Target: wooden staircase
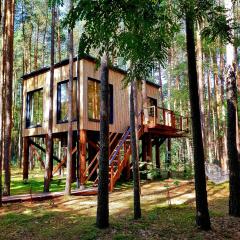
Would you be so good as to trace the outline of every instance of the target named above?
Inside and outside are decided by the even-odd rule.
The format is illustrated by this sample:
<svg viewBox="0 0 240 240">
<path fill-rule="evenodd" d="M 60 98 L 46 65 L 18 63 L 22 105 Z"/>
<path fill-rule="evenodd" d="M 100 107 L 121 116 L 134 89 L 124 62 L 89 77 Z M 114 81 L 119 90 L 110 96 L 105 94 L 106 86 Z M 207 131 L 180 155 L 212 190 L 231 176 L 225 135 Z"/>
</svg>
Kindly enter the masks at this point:
<svg viewBox="0 0 240 240">
<path fill-rule="evenodd" d="M 128 128 L 121 137 L 118 143 L 110 155 L 109 160 L 109 190 L 112 191 L 116 182 L 120 177 L 123 170 L 123 169 L 129 165 L 129 160 L 131 152 L 130 139 L 130 128 Z M 95 187 L 96 186 L 98 182 L 98 176 L 94 182 Z M 130 171 L 130 166 L 129 169 Z"/>
<path fill-rule="evenodd" d="M 83 175 L 84 175 L 84 184 L 86 184 L 91 178 L 98 169 L 99 163 L 100 149 L 99 149 L 95 156 L 92 160 L 91 162 L 86 169 Z M 110 133 L 109 138 L 109 149 L 111 149 L 116 143 L 116 142 L 120 135 L 119 133 Z M 96 179 L 94 182 L 96 186 Z"/>
<path fill-rule="evenodd" d="M 126 172 L 129 179 L 130 175 L 130 163 L 131 147 L 130 134 L 130 130 L 129 126 L 123 134 L 122 134 L 120 139 L 111 153 L 109 157 L 109 191 L 113 191 L 115 185 L 117 181 L 120 177 L 124 169 L 126 169 Z M 100 151 L 99 151 L 91 163 L 86 171 L 95 164 L 95 167 L 94 167 L 92 172 L 91 172 L 86 179 L 87 182 L 91 176 L 93 171 L 97 171 L 98 165 Z M 144 132 L 144 129 L 142 123 L 139 127 L 138 133 L 138 137 L 140 138 Z M 98 182 L 98 177 L 97 177 L 94 182 L 93 186 L 97 186 Z M 111 146 L 111 141 L 110 144 Z"/>
</svg>

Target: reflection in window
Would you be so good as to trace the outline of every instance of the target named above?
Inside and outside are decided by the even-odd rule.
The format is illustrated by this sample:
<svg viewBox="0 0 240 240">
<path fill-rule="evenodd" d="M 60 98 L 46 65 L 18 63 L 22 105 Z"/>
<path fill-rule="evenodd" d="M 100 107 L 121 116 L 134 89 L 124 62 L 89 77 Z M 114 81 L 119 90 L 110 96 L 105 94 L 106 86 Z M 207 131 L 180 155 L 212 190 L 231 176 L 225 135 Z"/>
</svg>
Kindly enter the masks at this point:
<svg viewBox="0 0 240 240">
<path fill-rule="evenodd" d="M 68 79 L 67 81 L 61 82 L 58 84 L 57 91 L 57 122 L 59 123 L 63 123 L 68 121 Z M 73 106 L 72 117 L 73 120 L 77 120 L 77 107 L 76 103 L 77 99 L 77 83 L 76 79 L 74 79 L 73 83 L 73 87 L 72 106 Z"/>
<path fill-rule="evenodd" d="M 100 119 L 100 82 L 95 80 L 89 79 L 88 82 L 88 119 L 95 121 L 93 120 L 99 121 Z M 109 122 L 112 123 L 113 123 L 113 86 L 111 85 L 109 85 L 110 99 L 110 110 L 109 114 L 110 114 L 109 118 Z"/>
<path fill-rule="evenodd" d="M 43 117 L 43 89 L 38 89 L 40 90 L 37 90 L 30 92 L 27 93 L 27 109 L 26 122 L 26 126 L 27 128 L 32 127 L 38 127 L 42 125 Z"/>
</svg>

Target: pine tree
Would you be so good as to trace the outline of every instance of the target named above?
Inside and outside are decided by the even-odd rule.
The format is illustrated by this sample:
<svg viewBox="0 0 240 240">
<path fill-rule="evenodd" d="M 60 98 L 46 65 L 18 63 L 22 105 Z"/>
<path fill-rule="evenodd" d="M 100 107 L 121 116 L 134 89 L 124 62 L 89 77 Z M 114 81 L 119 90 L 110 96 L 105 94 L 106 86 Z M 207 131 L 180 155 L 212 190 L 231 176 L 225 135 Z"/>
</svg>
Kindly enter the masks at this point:
<svg viewBox="0 0 240 240">
<path fill-rule="evenodd" d="M 71 193 L 72 173 L 72 157 L 73 139 L 72 120 L 73 106 L 72 102 L 73 90 L 73 32 L 70 28 L 69 31 L 69 73 L 68 92 L 68 137 L 67 156 L 67 176 L 66 180 L 65 193 L 66 195 L 70 195 Z M 70 9 L 72 8 L 73 4 L 72 5 L 72 0 L 70 0 Z"/>
<path fill-rule="evenodd" d="M 204 164 L 204 153 L 202 137 L 201 122 L 199 100 L 198 86 L 197 81 L 197 77 L 196 58 L 195 51 L 194 28 L 194 19 L 193 6 L 190 5 L 186 13 L 186 30 L 187 46 L 188 68 L 189 83 L 190 101 L 191 108 L 192 128 L 193 139 L 194 151 L 194 162 L 196 201 L 196 222 L 198 226 L 204 230 L 208 230 L 211 229 L 210 217 L 209 217 L 207 196 L 206 183 L 205 169 Z"/>
<path fill-rule="evenodd" d="M 51 58 L 50 73 L 49 94 L 49 102 L 48 107 L 49 105 L 48 118 L 48 132 L 46 138 L 46 160 L 45 165 L 44 186 L 44 192 L 49 192 L 51 178 L 52 176 L 52 169 L 53 157 L 52 159 L 53 153 L 53 138 L 52 134 L 53 122 L 53 94 L 54 74 L 54 70 L 55 40 L 55 6 L 53 3 L 52 8 L 52 13 L 51 34 Z"/>
</svg>

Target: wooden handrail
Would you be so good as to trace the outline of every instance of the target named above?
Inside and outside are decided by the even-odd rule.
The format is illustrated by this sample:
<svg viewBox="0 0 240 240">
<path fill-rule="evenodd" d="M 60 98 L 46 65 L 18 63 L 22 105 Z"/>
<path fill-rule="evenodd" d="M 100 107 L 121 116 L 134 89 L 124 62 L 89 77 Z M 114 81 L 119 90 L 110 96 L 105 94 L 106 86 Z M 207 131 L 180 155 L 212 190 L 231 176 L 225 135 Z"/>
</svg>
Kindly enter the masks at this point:
<svg viewBox="0 0 240 240">
<path fill-rule="evenodd" d="M 110 156 L 109 165 L 111 165 L 111 164 L 120 150 L 126 140 L 130 133 L 130 128 L 127 129 L 127 130 L 123 135 L 119 142 L 119 145 L 117 145 L 117 149 L 116 147 Z"/>
<path fill-rule="evenodd" d="M 85 178 L 84 184 L 85 183 L 89 180 L 96 170 L 99 164 L 98 165 L 98 160 L 100 153 L 100 148 L 99 151 L 98 151 L 93 159 L 86 169 L 83 174 Z M 117 139 L 118 135 L 117 133 L 111 132 L 109 135 L 109 139 L 110 143 L 109 142 L 109 147 L 110 149 L 112 145 L 116 139 Z M 95 165 L 92 170 L 91 167 L 92 169 L 92 167 L 95 163 Z M 87 173 L 89 173 L 88 175 L 87 177 Z M 91 172 L 90 171 L 91 168 Z"/>
<path fill-rule="evenodd" d="M 168 109 L 156 106 L 150 106 L 143 108 L 148 110 L 148 111 L 152 109 L 153 111 L 153 123 L 155 127 L 159 122 L 157 122 L 160 121 L 160 124 L 161 124 L 174 128 L 174 129 L 183 131 L 188 130 L 188 117 L 177 114 L 173 111 Z M 185 118 L 187 120 L 186 125 L 187 125 L 186 128 L 184 127 L 183 122 Z M 160 120 L 157 118 L 161 116 L 162 116 L 162 120 L 160 117 Z M 163 113 L 158 113 L 158 111 L 159 110 Z M 144 119 L 144 116 L 143 117 Z"/>
</svg>

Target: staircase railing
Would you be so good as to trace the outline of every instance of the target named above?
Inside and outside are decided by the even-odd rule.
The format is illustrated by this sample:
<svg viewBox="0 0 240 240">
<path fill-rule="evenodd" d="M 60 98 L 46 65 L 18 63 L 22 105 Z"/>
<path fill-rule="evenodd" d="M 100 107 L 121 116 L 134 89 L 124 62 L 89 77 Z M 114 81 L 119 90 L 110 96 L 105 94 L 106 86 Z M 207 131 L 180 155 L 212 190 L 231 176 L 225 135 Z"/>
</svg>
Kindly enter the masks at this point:
<svg viewBox="0 0 240 240">
<path fill-rule="evenodd" d="M 96 171 L 99 165 L 99 160 L 100 152 L 100 148 L 99 151 L 98 151 L 93 159 L 86 169 L 83 174 L 84 174 L 84 179 L 85 177 L 84 184 L 88 181 L 90 180 L 90 179 Z M 119 135 L 120 134 L 116 133 L 112 132 L 111 134 L 110 132 L 109 139 L 109 148 L 111 148 L 111 147 L 116 140 Z"/>
<path fill-rule="evenodd" d="M 131 144 L 129 139 L 130 135 L 131 130 L 132 129 L 128 128 L 123 135 L 120 140 L 119 143 L 114 150 L 110 156 L 109 161 L 109 172 L 110 176 L 109 187 L 110 191 L 112 191 L 115 184 L 118 179 L 119 179 L 123 169 L 126 167 L 129 162 L 129 160 L 131 152 Z M 140 122 L 138 128 L 138 138 L 140 138 L 143 133 L 143 112 L 141 111 L 138 115 L 138 119 L 140 116 Z M 128 138 L 129 140 L 129 141 L 128 145 L 127 142 Z M 130 164 L 129 166 L 129 171 L 130 169 Z M 122 154 L 121 152 L 122 149 Z"/>
</svg>

